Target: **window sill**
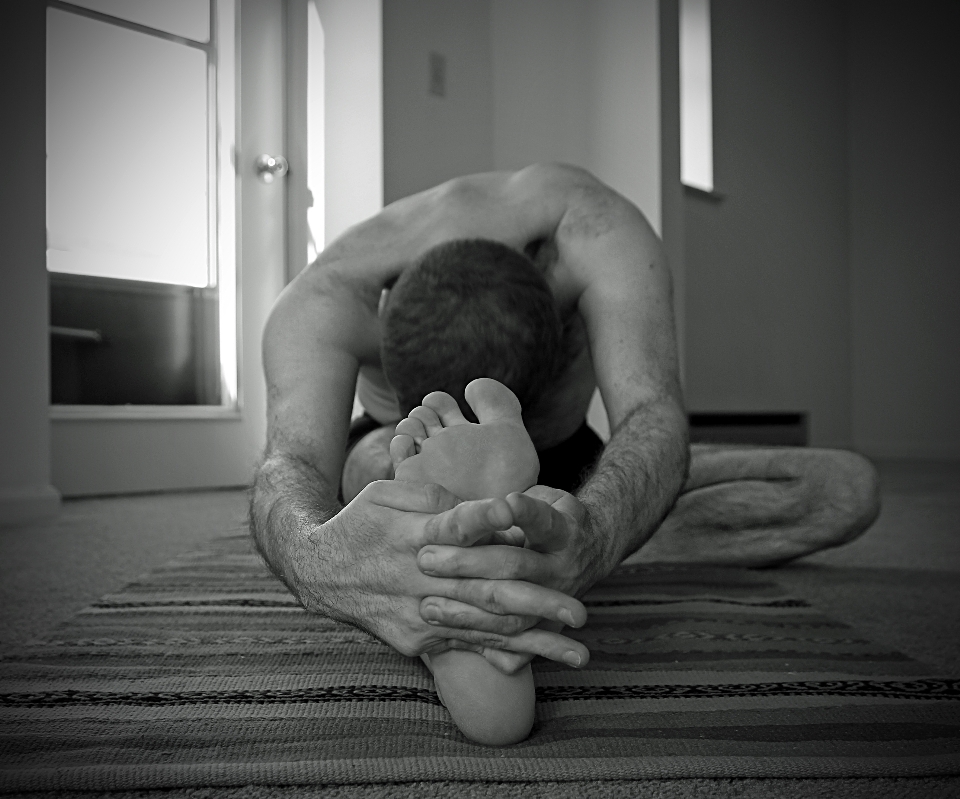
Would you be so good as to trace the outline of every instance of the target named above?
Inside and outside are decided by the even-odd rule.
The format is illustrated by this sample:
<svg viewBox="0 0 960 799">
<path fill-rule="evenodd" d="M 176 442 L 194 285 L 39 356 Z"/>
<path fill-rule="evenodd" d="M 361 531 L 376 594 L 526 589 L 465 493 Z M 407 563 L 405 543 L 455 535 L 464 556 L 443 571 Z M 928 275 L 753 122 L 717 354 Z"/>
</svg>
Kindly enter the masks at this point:
<svg viewBox="0 0 960 799">
<path fill-rule="evenodd" d="M 241 420 L 241 409 L 237 406 L 182 406 L 150 405 L 50 405 L 50 420 L 132 421 L 195 420 Z"/>
<path fill-rule="evenodd" d="M 716 202 L 720 202 L 724 200 L 726 195 L 714 189 L 710 191 L 686 184 L 682 184 L 686 195 L 709 200 Z"/>
</svg>

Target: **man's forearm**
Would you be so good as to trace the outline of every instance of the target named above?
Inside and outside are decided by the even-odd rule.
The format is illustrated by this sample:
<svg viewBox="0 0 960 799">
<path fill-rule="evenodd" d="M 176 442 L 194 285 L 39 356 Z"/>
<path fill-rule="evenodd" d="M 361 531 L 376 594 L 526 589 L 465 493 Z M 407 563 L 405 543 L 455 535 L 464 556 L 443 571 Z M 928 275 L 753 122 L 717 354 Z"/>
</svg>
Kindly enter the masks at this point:
<svg viewBox="0 0 960 799">
<path fill-rule="evenodd" d="M 687 420 L 679 403 L 670 400 L 639 405 L 618 425 L 603 452 L 594 472 L 577 494 L 587 511 L 586 529 L 589 572 L 586 576 L 591 584 L 605 576 L 629 554 L 641 547 L 655 531 L 674 502 L 686 476 L 689 458 Z"/>
<path fill-rule="evenodd" d="M 318 612 L 329 612 L 330 608 L 312 591 L 306 592 L 299 575 L 299 567 L 308 558 L 316 564 L 319 527 L 334 517 L 341 507 L 334 498 L 336 490 L 324 485 L 321 475 L 310 465 L 291 456 L 273 455 L 265 460 L 257 470 L 251 499 L 250 514 L 251 529 L 257 548 L 271 569 L 287 586 L 306 608 Z"/>
</svg>

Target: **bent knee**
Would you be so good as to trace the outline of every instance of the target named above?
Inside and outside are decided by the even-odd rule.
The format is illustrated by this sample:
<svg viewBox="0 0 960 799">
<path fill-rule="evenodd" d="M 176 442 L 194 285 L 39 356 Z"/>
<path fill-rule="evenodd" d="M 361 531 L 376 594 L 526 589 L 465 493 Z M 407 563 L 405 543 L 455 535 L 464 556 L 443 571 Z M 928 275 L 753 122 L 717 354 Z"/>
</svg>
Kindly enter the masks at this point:
<svg viewBox="0 0 960 799">
<path fill-rule="evenodd" d="M 881 508 L 879 475 L 873 464 L 866 458 L 854 452 L 842 450 L 832 450 L 821 453 L 830 462 L 818 464 L 822 469 L 820 476 L 824 499 L 826 522 L 834 539 L 832 543 L 838 545 L 850 542 L 865 532 L 877 518 Z"/>
</svg>

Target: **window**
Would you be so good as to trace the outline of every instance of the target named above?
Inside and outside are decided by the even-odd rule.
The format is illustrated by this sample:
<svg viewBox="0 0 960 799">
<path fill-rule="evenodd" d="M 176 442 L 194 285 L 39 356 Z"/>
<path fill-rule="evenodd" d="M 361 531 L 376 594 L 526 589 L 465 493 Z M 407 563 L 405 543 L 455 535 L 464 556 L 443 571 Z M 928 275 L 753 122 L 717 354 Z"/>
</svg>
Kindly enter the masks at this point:
<svg viewBox="0 0 960 799">
<path fill-rule="evenodd" d="M 681 0 L 680 9 L 681 180 L 686 185 L 709 192 L 714 190 L 713 160 L 712 97 L 710 10 L 709 0 Z"/>
<path fill-rule="evenodd" d="M 235 131 L 235 0 L 75 0 L 69 3 L 50 0 L 47 12 L 47 265 L 51 275 L 51 347 L 52 401 L 57 404 L 132 405 L 234 405 L 237 395 L 234 135 Z"/>
</svg>

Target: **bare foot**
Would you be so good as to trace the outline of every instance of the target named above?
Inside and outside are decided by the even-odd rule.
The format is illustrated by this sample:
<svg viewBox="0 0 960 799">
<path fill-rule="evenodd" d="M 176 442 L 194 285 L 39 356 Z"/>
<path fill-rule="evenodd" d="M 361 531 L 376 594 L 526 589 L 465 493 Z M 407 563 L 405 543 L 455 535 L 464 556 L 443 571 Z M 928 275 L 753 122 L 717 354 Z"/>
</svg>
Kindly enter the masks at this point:
<svg viewBox="0 0 960 799">
<path fill-rule="evenodd" d="M 463 500 L 499 497 L 534 486 L 539 472 L 539 459 L 522 421 L 520 404 L 511 390 L 493 379 L 480 378 L 467 385 L 464 396 L 480 422 L 474 425 L 463 416 L 454 398 L 443 392 L 433 392 L 398 425 L 389 449 L 397 480 L 438 483 Z M 421 657 L 434 676 L 438 694 L 460 730 L 471 740 L 488 745 L 501 746 L 516 743 L 528 737 L 534 721 L 535 691 L 530 664 L 511 676 L 499 672 L 478 653 L 454 649 Z"/>
<path fill-rule="evenodd" d="M 517 743 L 528 737 L 535 720 L 535 687 L 531 667 L 528 665 L 515 674 L 508 676 L 498 671 L 477 653 L 461 650 L 450 650 L 432 655 L 422 655 L 422 659 L 434 676 L 438 696 L 461 731 L 473 741 L 490 746 L 504 746 Z"/>
<path fill-rule="evenodd" d="M 440 484 L 463 500 L 503 497 L 513 492 L 526 490 L 537 482 L 539 462 L 535 449 L 522 421 L 520 403 L 509 388 L 491 378 L 478 378 L 466 386 L 465 398 L 480 422 L 476 424 L 467 421 L 453 397 L 443 392 L 433 392 L 398 425 L 389 448 L 397 479 Z"/>
</svg>

